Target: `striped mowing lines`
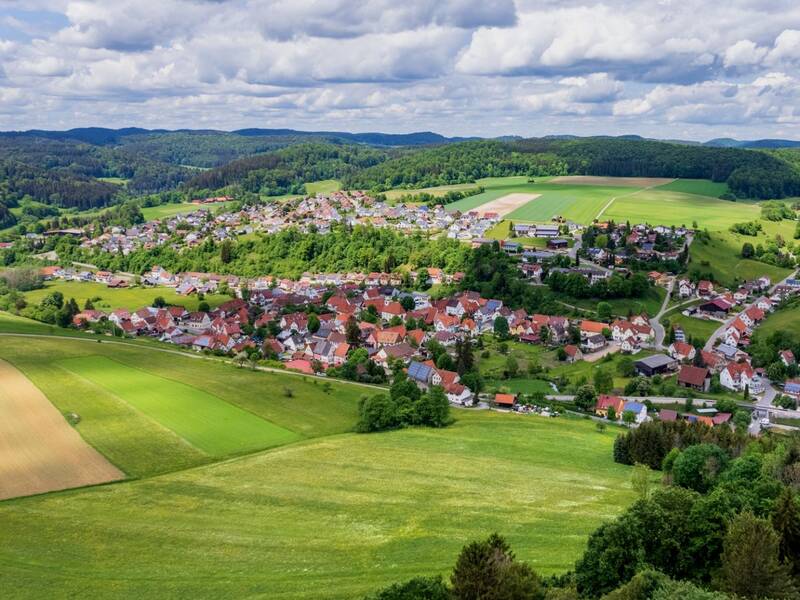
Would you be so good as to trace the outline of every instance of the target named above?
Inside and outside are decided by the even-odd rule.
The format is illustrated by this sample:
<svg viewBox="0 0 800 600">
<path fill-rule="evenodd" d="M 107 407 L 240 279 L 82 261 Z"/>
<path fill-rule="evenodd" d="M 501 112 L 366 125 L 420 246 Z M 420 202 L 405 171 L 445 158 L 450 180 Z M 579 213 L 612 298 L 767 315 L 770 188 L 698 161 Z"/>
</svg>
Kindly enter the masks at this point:
<svg viewBox="0 0 800 600">
<path fill-rule="evenodd" d="M 157 376 L 106 357 L 98 356 L 88 356 L 58 361 L 58 365 L 71 372 L 108 391 L 143 414 L 176 434 L 193 446 L 211 456 L 218 457 L 258 450 L 297 440 L 300 436 L 233 405 L 200 389 L 175 381 Z"/>
</svg>

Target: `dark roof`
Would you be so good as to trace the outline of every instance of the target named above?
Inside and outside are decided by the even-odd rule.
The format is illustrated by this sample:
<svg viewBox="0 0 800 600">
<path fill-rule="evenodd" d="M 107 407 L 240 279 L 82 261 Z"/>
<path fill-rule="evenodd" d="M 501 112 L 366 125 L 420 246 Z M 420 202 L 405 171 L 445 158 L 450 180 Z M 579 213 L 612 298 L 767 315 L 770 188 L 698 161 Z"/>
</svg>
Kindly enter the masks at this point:
<svg viewBox="0 0 800 600">
<path fill-rule="evenodd" d="M 642 365 L 646 366 L 650 368 L 657 368 L 666 366 L 675 363 L 674 359 L 666 355 L 662 354 L 657 354 L 652 356 L 641 359 L 635 362 L 638 365 Z"/>
<path fill-rule="evenodd" d="M 692 386 L 701 387 L 704 385 L 705 381 L 709 374 L 708 368 L 687 365 L 682 366 L 678 375 L 678 382 L 687 384 Z"/>
</svg>

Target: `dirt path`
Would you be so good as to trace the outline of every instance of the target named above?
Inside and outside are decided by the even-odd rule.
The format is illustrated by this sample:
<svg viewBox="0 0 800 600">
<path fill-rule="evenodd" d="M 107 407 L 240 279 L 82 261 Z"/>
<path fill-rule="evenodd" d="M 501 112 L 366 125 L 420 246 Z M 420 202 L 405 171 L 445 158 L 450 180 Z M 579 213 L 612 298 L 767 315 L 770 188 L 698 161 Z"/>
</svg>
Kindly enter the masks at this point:
<svg viewBox="0 0 800 600">
<path fill-rule="evenodd" d="M 24 374 L 7 362 L 0 360 L 0 500 L 9 498 L 108 482 L 123 479 L 125 475 L 110 463 L 99 453 L 86 443 L 38 388 L 31 383 Z"/>
</svg>

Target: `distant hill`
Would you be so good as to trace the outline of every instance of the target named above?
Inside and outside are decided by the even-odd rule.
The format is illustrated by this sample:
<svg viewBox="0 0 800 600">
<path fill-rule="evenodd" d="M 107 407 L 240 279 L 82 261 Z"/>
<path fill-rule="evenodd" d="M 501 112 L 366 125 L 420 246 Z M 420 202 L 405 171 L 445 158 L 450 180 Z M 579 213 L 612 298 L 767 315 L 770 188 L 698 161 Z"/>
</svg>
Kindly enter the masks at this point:
<svg viewBox="0 0 800 600">
<path fill-rule="evenodd" d="M 738 140 L 731 138 L 719 138 L 706 141 L 703 146 L 718 147 L 739 148 L 760 149 L 793 148 L 800 147 L 800 141 L 781 139 Z"/>
</svg>

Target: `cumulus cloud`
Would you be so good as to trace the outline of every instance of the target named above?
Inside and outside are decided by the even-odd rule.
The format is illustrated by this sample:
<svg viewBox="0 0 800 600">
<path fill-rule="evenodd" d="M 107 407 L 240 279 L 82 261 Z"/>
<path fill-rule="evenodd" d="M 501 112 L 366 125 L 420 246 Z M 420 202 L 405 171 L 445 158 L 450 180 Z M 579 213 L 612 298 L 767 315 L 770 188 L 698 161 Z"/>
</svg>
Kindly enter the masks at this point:
<svg viewBox="0 0 800 600">
<path fill-rule="evenodd" d="M 0 128 L 69 127 L 77 125 L 199 127 L 285 126 L 403 131 L 425 128 L 453 134 L 638 133 L 657 136 L 778 135 L 800 137 L 800 3 L 788 0 L 733 0 L 719 5 L 700 0 L 443 0 L 117 0 L 5 0 L 0 6 Z"/>
</svg>

